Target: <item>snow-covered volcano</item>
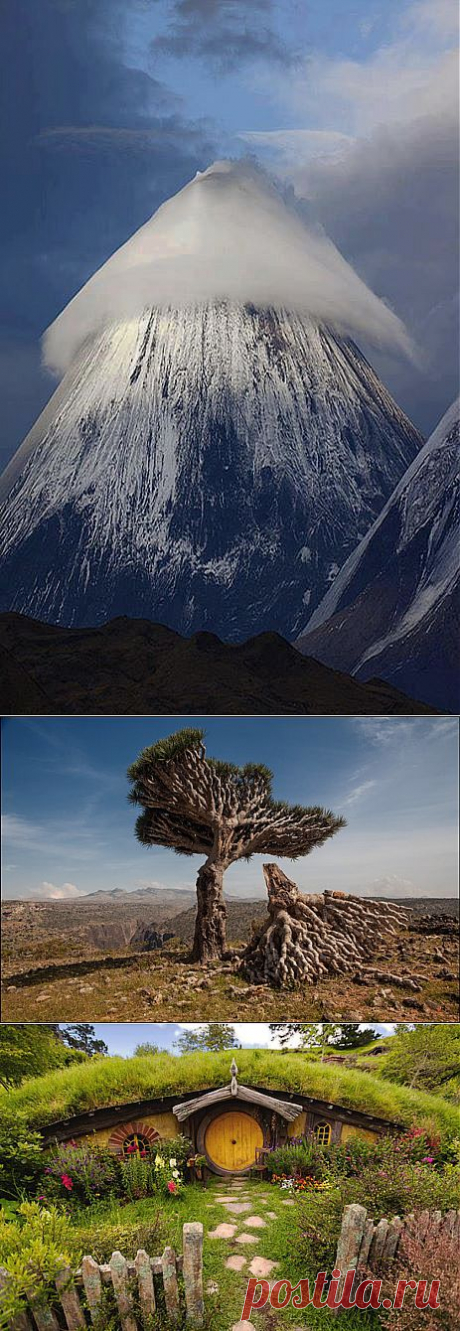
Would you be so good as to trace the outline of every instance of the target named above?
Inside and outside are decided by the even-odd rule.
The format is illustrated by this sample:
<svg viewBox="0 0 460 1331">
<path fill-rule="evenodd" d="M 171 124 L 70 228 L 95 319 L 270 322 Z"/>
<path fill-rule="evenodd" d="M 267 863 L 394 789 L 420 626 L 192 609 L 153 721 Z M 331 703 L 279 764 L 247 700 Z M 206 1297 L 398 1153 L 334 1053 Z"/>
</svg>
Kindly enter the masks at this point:
<svg viewBox="0 0 460 1331">
<path fill-rule="evenodd" d="M 65 377 L 3 477 L 0 606 L 66 625 L 92 625 L 121 614 L 158 620 L 184 633 L 207 627 L 231 642 L 268 628 L 293 638 L 341 565 L 374 520 L 422 442 L 355 344 L 354 335 L 403 344 L 406 336 L 396 317 L 369 291 L 325 238 L 312 233 L 260 172 L 241 164 L 217 163 L 167 203 L 82 289 L 46 334 L 47 361 Z"/>
<path fill-rule="evenodd" d="M 451 406 L 402 479 L 377 521 L 346 563 L 295 646 L 331 666 L 355 673 L 364 680 L 378 676 L 437 708 L 458 712 L 460 703 L 459 644 L 460 572 L 460 499 L 459 400 Z"/>
</svg>

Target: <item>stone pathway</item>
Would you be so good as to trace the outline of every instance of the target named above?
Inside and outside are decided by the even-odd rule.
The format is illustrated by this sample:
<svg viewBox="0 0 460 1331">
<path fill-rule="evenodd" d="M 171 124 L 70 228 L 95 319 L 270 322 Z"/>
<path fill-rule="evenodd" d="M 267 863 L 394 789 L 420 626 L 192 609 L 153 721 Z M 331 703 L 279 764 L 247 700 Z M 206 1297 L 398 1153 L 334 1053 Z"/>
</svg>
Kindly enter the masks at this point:
<svg viewBox="0 0 460 1331">
<path fill-rule="evenodd" d="M 218 1206 L 225 1209 L 234 1223 L 223 1221 L 208 1230 L 207 1239 L 226 1239 L 230 1248 L 237 1244 L 249 1249 L 260 1242 L 258 1234 L 248 1231 L 267 1230 L 269 1221 L 276 1220 L 276 1212 L 266 1210 L 264 1216 L 257 1213 L 254 1208 L 254 1197 L 251 1201 L 251 1184 L 244 1180 L 230 1179 L 222 1185 L 222 1191 L 207 1204 L 211 1210 Z M 256 1255 L 251 1258 L 250 1250 L 247 1256 L 231 1250 L 224 1261 L 224 1267 L 240 1277 L 241 1283 L 242 1303 L 247 1279 L 251 1276 L 260 1279 L 268 1279 L 279 1265 L 275 1261 Z M 249 1321 L 238 1321 L 230 1326 L 228 1331 L 255 1331 L 255 1325 Z M 268 1207 L 269 1198 L 267 1194 L 257 1194 L 257 1206 Z"/>
</svg>

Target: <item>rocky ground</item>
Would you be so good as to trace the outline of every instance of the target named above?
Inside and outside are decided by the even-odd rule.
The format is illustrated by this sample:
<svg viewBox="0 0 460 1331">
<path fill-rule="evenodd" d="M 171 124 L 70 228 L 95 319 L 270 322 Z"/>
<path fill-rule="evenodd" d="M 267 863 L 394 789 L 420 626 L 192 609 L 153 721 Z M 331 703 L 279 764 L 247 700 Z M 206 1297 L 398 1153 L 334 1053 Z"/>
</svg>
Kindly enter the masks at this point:
<svg viewBox="0 0 460 1331">
<path fill-rule="evenodd" d="M 376 952 L 373 963 L 381 978 L 366 982 L 352 974 L 285 992 L 246 984 L 232 961 L 203 967 L 189 962 L 189 949 L 185 942 L 168 943 L 160 950 L 136 954 L 124 947 L 107 956 L 100 952 L 82 959 L 76 948 L 70 956 L 48 939 L 48 954 L 35 957 L 4 955 L 2 1019 L 8 1021 L 171 1021 L 176 1019 L 198 1021 L 218 1020 L 245 1021 L 256 1008 L 259 1020 L 328 1020 L 458 1021 L 458 947 L 454 902 L 449 912 L 414 913 L 410 927 Z M 245 938 L 232 936 L 232 945 L 242 944 Z"/>
</svg>

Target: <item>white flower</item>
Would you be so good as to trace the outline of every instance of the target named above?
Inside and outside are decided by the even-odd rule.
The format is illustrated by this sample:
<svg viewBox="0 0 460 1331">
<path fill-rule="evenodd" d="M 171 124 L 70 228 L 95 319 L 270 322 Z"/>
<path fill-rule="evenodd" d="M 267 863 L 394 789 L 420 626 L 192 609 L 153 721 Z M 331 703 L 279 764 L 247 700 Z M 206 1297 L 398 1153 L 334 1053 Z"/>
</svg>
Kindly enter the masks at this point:
<svg viewBox="0 0 460 1331">
<path fill-rule="evenodd" d="M 177 1166 L 177 1161 L 174 1157 L 169 1160 L 169 1164 L 171 1168 L 173 1168 Z"/>
<path fill-rule="evenodd" d="M 180 1178 L 180 1175 L 178 1170 L 176 1169 L 174 1170 L 173 1171 L 173 1178 L 178 1179 Z"/>
</svg>

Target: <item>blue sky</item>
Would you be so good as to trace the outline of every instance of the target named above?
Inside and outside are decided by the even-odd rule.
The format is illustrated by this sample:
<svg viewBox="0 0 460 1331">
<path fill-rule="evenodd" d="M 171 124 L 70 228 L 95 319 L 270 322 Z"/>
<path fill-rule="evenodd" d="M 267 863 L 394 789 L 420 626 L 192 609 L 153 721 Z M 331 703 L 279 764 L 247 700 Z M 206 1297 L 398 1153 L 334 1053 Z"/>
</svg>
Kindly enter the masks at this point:
<svg viewBox="0 0 460 1331">
<path fill-rule="evenodd" d="M 143 747 L 187 724 L 204 726 L 208 754 L 242 764 L 250 760 L 266 763 L 274 772 L 274 796 L 305 804 L 322 804 L 347 818 L 347 828 L 304 860 L 279 862 L 304 890 L 342 889 L 370 895 L 455 895 L 456 887 L 458 721 L 451 718 L 206 717 L 162 718 L 16 718 L 3 721 L 3 827 L 4 897 L 71 899 L 100 888 L 131 889 L 149 884 L 194 889 L 199 857 L 181 857 L 161 847 L 143 848 L 134 838 L 135 809 L 128 803 L 126 769 Z M 232 866 L 226 876 L 226 891 L 235 896 L 264 896 L 261 856 Z"/>
<path fill-rule="evenodd" d="M 0 152 L 3 205 L 0 226 L 0 398 L 2 405 L 0 467 L 6 463 L 55 387 L 40 363 L 40 335 L 86 280 L 162 203 L 216 157 L 252 154 L 298 192 L 316 225 L 323 227 L 363 278 L 405 320 L 418 350 L 413 363 L 399 356 L 372 356 L 396 398 L 423 431 L 429 432 L 456 394 L 458 383 L 456 290 L 457 282 L 457 105 L 455 52 L 458 36 L 457 0 L 273 0 L 33 0 L 19 0 L 2 8 L 0 35 Z"/>
<path fill-rule="evenodd" d="M 95 1025 L 96 1035 L 105 1041 L 110 1055 L 117 1054 L 126 1057 L 132 1054 L 139 1043 L 147 1041 L 156 1045 L 160 1048 L 175 1053 L 174 1044 L 184 1030 L 198 1030 L 197 1024 L 139 1023 L 100 1023 Z M 242 1047 L 280 1047 L 279 1039 L 270 1032 L 268 1024 L 257 1023 L 235 1023 L 233 1028 Z M 391 1024 L 372 1024 L 372 1028 L 383 1035 L 389 1035 L 394 1028 Z M 294 1045 L 298 1042 L 294 1039 L 289 1042 Z"/>
</svg>

